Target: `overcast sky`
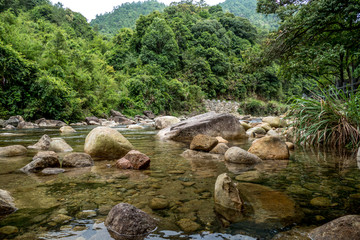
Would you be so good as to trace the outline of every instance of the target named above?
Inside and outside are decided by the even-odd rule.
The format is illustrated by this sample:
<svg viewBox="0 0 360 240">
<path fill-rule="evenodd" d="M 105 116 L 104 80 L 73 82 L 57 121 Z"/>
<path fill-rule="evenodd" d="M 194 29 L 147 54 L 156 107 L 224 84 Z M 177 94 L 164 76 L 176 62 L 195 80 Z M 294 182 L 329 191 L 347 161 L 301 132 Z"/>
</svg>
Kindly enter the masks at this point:
<svg viewBox="0 0 360 240">
<path fill-rule="evenodd" d="M 96 14 L 99 14 L 112 11 L 114 7 L 126 2 L 134 2 L 131 0 L 51 0 L 51 2 L 55 3 L 60 2 L 65 6 L 63 7 L 69 8 L 75 12 L 79 12 L 86 17 L 89 21 L 94 18 L 95 18 Z M 206 3 L 210 5 L 215 5 L 221 2 L 223 2 L 226 0 L 205 0 Z M 158 0 L 168 5 L 172 2 L 177 2 L 181 0 Z M 137 2 L 138 0 L 134 1 Z"/>
</svg>

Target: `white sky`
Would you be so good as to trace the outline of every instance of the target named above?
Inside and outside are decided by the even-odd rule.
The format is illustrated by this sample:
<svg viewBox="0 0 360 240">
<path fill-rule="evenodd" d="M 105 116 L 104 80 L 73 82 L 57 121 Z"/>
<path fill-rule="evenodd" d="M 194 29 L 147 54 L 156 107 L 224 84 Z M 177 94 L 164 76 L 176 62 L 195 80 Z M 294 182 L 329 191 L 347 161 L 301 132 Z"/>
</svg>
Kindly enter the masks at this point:
<svg viewBox="0 0 360 240">
<path fill-rule="evenodd" d="M 51 0 L 52 3 L 56 3 L 60 2 L 65 6 L 63 7 L 69 8 L 75 12 L 79 12 L 86 17 L 89 21 L 95 18 L 96 14 L 99 14 L 112 11 L 114 7 L 126 2 L 133 2 L 133 0 L 77 0 Z M 223 2 L 226 0 L 205 0 L 206 3 L 210 5 L 215 5 L 221 2 Z M 181 0 L 159 0 L 159 2 L 162 2 L 168 5 L 172 2 L 177 2 Z M 139 0 L 135 0 L 136 3 Z"/>
</svg>

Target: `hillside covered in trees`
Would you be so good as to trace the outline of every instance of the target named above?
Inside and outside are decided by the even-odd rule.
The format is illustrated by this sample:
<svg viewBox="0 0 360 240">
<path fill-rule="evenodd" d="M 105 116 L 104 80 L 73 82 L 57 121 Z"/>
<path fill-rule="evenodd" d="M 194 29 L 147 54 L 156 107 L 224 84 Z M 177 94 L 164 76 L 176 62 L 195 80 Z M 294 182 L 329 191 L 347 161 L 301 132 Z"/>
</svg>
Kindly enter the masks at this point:
<svg viewBox="0 0 360 240">
<path fill-rule="evenodd" d="M 107 35 L 114 35 L 122 28 L 134 28 L 136 20 L 141 16 L 139 15 L 145 15 L 149 14 L 154 11 L 162 11 L 166 7 L 165 4 L 161 3 L 156 0 L 148 0 L 143 2 L 137 1 L 139 2 L 132 2 L 124 3 L 116 7 L 114 7 L 113 11 L 108 13 L 97 15 L 96 18 L 91 21 L 90 25 L 94 27 L 101 33 Z"/>
<path fill-rule="evenodd" d="M 60 4 L 53 5 L 46 0 L 18 1 L 10 0 L 0 4 L 0 76 L 1 80 L 0 95 L 0 118 L 18 114 L 22 115 L 27 119 L 36 119 L 42 117 L 71 121 L 79 120 L 86 116 L 93 115 L 100 116 L 109 113 L 110 109 L 117 109 L 128 115 L 140 113 L 144 110 L 152 110 L 155 114 L 189 112 L 197 109 L 204 98 L 235 100 L 242 100 L 252 97 L 264 100 L 286 100 L 289 96 L 301 95 L 307 86 L 312 86 L 313 82 L 310 78 L 301 78 L 297 75 L 289 75 L 276 61 L 265 61 L 262 40 L 266 38 L 249 20 L 224 12 L 221 6 L 207 6 L 190 2 L 173 3 L 162 12 L 156 11 L 138 18 L 134 29 L 124 27 L 110 40 L 93 29 L 82 15 L 65 8 Z"/>
</svg>

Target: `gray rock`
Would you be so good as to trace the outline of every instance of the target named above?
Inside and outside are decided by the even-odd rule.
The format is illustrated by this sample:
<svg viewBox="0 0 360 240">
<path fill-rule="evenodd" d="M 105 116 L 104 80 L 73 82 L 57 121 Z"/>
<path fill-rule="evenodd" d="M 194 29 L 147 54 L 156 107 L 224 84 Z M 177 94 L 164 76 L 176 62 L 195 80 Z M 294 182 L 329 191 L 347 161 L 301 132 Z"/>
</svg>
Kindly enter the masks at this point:
<svg viewBox="0 0 360 240">
<path fill-rule="evenodd" d="M 6 125 L 5 129 L 8 130 L 14 130 L 17 128 L 12 125 Z"/>
<path fill-rule="evenodd" d="M 106 127 L 97 127 L 90 132 L 87 136 L 85 140 L 84 151 L 90 155 L 90 156 L 105 159 L 103 158 L 112 159 L 117 159 L 122 157 L 126 155 L 130 151 L 134 149 L 132 145 L 121 133 L 114 129 Z"/>
<path fill-rule="evenodd" d="M 210 112 L 204 114 L 195 116 L 184 121 L 171 126 L 161 130 L 159 132 L 157 135 L 160 139 L 167 140 L 171 140 L 183 142 L 190 143 L 193 138 L 198 134 L 202 134 L 215 137 L 220 136 L 226 139 L 234 139 L 247 138 L 246 134 L 244 129 L 238 121 L 233 115 L 229 114 L 217 114 L 214 112 Z"/>
<path fill-rule="evenodd" d="M 127 118 L 128 117 L 122 116 L 113 116 L 115 117 L 111 117 L 110 120 L 111 120 L 117 123 L 117 124 L 124 125 L 128 125 L 135 124 L 136 122 L 132 120 Z"/>
<path fill-rule="evenodd" d="M 232 163 L 245 164 L 256 164 L 262 162 L 262 160 L 257 156 L 249 152 L 238 147 L 232 147 L 228 149 L 225 154 L 225 160 Z"/>
<path fill-rule="evenodd" d="M 143 114 L 147 117 L 151 119 L 154 119 L 156 117 L 154 113 L 151 111 L 144 111 Z"/>
<path fill-rule="evenodd" d="M 71 153 L 66 155 L 65 155 L 62 161 L 62 166 L 65 167 L 86 167 L 93 166 L 94 164 L 94 162 L 90 155 L 85 153 Z"/>
<path fill-rule="evenodd" d="M 85 119 L 85 122 L 89 125 L 100 125 L 100 122 L 98 118 L 94 116 L 90 117 L 86 117 Z"/>
<path fill-rule="evenodd" d="M 314 240 L 341 240 L 360 239 L 360 215 L 348 215 L 336 219 L 321 226 L 316 228 L 309 233 L 310 238 Z"/>
<path fill-rule="evenodd" d="M 28 122 L 22 121 L 24 122 L 20 122 L 17 127 L 19 129 L 33 129 L 38 128 L 40 127 L 36 124 L 29 122 Z"/>
<path fill-rule="evenodd" d="M 17 209 L 15 206 L 13 199 L 8 191 L 0 189 L 0 216 L 8 215 L 9 214 L 17 210 Z"/>
<path fill-rule="evenodd" d="M 24 120 L 21 116 L 17 115 L 18 116 L 12 116 L 7 120 L 5 122 L 6 127 L 7 125 L 11 125 L 15 127 L 17 127 L 20 122 L 24 122 Z"/>
<path fill-rule="evenodd" d="M 35 124 L 37 124 L 41 127 L 59 127 L 64 126 L 67 124 L 62 121 L 58 120 L 48 120 L 44 118 L 42 118 L 37 120 L 36 119 Z"/>
<path fill-rule="evenodd" d="M 148 234 L 155 230 L 157 225 L 157 221 L 146 213 L 129 204 L 125 203 L 120 203 L 113 207 L 110 211 L 106 219 L 105 224 L 111 235 L 113 237 L 116 239 L 119 239 L 119 235 L 127 235 L 125 236 L 133 239 L 137 239 L 135 237 L 139 236 L 144 237 Z"/>
<path fill-rule="evenodd" d="M 55 152 L 51 151 L 43 151 L 45 152 L 40 152 L 36 154 L 33 158 L 33 161 L 28 164 L 22 168 L 20 170 L 25 173 L 38 172 L 45 168 L 52 167 L 60 167 L 60 165 L 57 154 Z"/>
<path fill-rule="evenodd" d="M 50 144 L 52 140 L 48 135 L 44 134 L 36 144 L 29 146 L 27 147 L 30 149 L 44 150 L 48 150 L 50 146 Z"/>
<path fill-rule="evenodd" d="M 110 114 L 112 117 L 119 116 L 123 117 L 124 116 L 121 112 L 111 109 L 110 112 Z"/>
<path fill-rule="evenodd" d="M 225 143 L 218 143 L 210 152 L 210 153 L 215 154 L 220 154 L 224 155 L 229 148 Z"/>
<path fill-rule="evenodd" d="M 76 130 L 70 126 L 64 126 L 59 129 L 61 133 L 72 133 L 76 132 Z"/>
<path fill-rule="evenodd" d="M 6 126 L 5 120 L 1 119 L 0 120 L 0 128 L 5 128 Z"/>
<path fill-rule="evenodd" d="M 9 157 L 25 155 L 27 154 L 27 150 L 24 146 L 20 145 L 11 145 L 13 146 L 1 147 L 0 148 L 0 156 L 3 157 Z"/>
<path fill-rule="evenodd" d="M 50 151 L 59 152 L 69 152 L 73 151 L 73 149 L 70 145 L 66 143 L 64 139 L 60 138 L 52 138 L 50 144 L 49 149 Z"/>
<path fill-rule="evenodd" d="M 256 134 L 264 135 L 266 134 L 266 130 L 264 128 L 260 127 L 253 127 L 255 128 L 251 128 L 246 131 L 246 134 L 250 137 L 256 137 Z"/>
<path fill-rule="evenodd" d="M 159 117 L 155 118 L 155 128 L 158 129 L 163 129 L 178 123 L 180 122 L 180 119 L 176 118 L 178 117 L 170 116 L 161 116 L 163 117 Z"/>
<path fill-rule="evenodd" d="M 65 172 L 65 170 L 61 168 L 46 168 L 44 169 L 40 172 L 46 175 L 54 175 L 59 174 Z"/>
</svg>

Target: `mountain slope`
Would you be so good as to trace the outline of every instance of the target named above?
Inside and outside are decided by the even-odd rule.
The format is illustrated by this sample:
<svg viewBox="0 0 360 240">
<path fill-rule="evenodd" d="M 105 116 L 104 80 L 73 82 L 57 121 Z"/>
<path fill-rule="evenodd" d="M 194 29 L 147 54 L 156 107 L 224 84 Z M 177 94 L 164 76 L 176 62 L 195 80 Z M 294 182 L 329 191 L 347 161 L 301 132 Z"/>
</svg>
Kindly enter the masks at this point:
<svg viewBox="0 0 360 240">
<path fill-rule="evenodd" d="M 112 12 L 106 13 L 101 15 L 97 15 L 96 18 L 91 21 L 91 26 L 97 28 L 99 32 L 108 35 L 115 35 L 118 31 L 120 29 L 125 27 L 129 28 L 133 28 L 137 19 L 142 15 L 146 15 L 154 11 L 162 11 L 166 7 L 165 4 L 157 2 L 156 0 L 148 0 L 150 1 L 140 2 L 124 3 L 114 8 Z"/>
</svg>

